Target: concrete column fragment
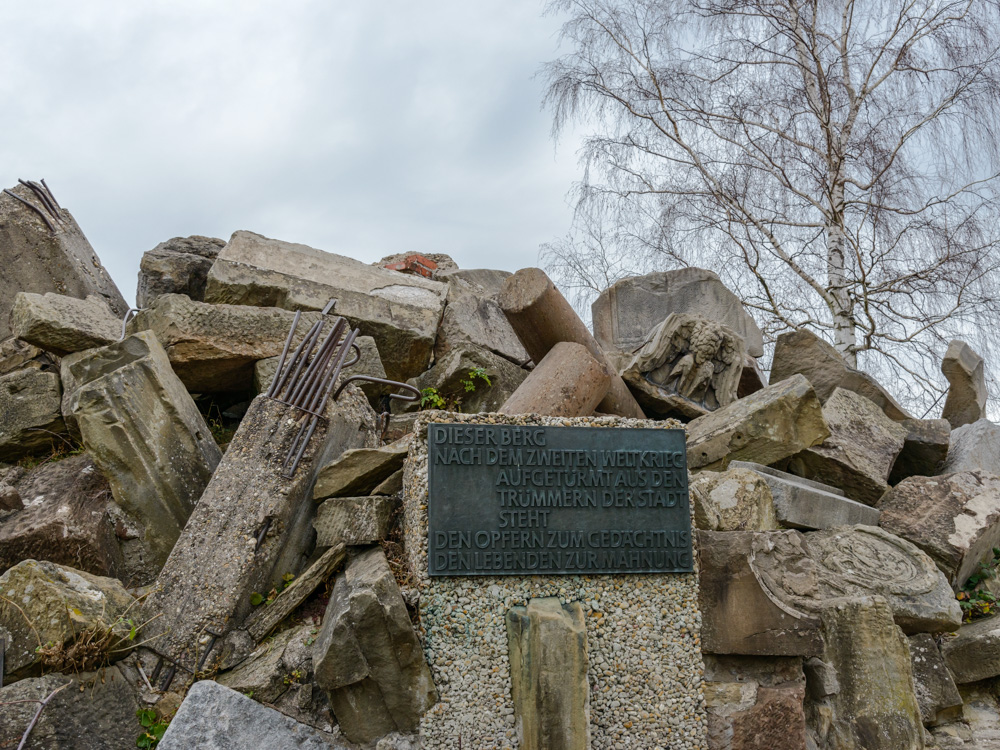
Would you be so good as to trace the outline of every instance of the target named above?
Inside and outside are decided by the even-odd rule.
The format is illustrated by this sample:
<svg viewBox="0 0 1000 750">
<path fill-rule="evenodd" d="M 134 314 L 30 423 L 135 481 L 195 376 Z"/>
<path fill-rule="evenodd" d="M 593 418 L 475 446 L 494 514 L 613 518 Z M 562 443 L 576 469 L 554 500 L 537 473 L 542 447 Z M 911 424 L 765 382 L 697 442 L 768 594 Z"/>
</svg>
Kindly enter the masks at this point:
<svg viewBox="0 0 1000 750">
<path fill-rule="evenodd" d="M 512 415 L 533 413 L 549 416 L 574 417 L 589 416 L 605 397 L 612 382 L 612 374 L 605 362 L 597 359 L 581 344 L 560 341 L 551 349 L 516 390 L 499 409 L 500 413 Z"/>
<path fill-rule="evenodd" d="M 562 605 L 556 596 L 531 600 L 526 607 L 513 607 L 506 614 L 512 694 L 521 750 L 585 750 L 590 747 L 588 663 L 586 631 L 582 607 L 579 602 Z"/>
<path fill-rule="evenodd" d="M 506 280 L 496 300 L 527 351 L 537 365 L 553 346 L 561 341 L 582 344 L 600 363 L 608 362 L 604 351 L 565 298 L 542 269 L 529 268 L 520 270 Z M 607 395 L 599 406 L 599 411 L 635 418 L 645 418 L 644 413 L 621 378 L 615 374 Z"/>
</svg>

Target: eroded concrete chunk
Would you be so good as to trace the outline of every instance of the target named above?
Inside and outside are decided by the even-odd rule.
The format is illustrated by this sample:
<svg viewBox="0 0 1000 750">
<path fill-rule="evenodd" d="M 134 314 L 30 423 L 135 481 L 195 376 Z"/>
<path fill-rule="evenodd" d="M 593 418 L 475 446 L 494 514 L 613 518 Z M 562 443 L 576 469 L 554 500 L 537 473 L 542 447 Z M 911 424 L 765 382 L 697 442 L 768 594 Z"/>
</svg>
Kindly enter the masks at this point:
<svg viewBox="0 0 1000 750">
<path fill-rule="evenodd" d="M 506 615 L 512 693 L 521 749 L 527 750 L 588 750 L 590 739 L 589 695 L 587 642 L 583 611 L 579 601 L 561 605 L 557 596 L 530 600 L 526 607 L 513 607 Z"/>
<path fill-rule="evenodd" d="M 420 718 L 437 700 L 437 693 L 419 641 L 410 622 L 402 596 L 381 548 L 376 547 L 361 553 L 350 561 L 336 582 L 313 652 L 316 685 L 326 689 L 343 734 L 353 742 L 372 742 L 393 731 L 412 732 L 418 729 Z"/>
<path fill-rule="evenodd" d="M 687 456 L 689 469 L 723 470 L 733 460 L 750 461 L 766 465 L 776 463 L 824 440 L 830 433 L 823 416 L 822 406 L 809 382 L 802 375 L 795 375 L 693 421 L 688 425 Z"/>
<path fill-rule="evenodd" d="M 51 293 L 42 295 L 22 292 L 16 295 L 11 313 L 11 326 L 14 335 L 23 341 L 60 356 L 116 342 L 121 338 L 121 320 L 117 318 L 103 299 L 94 295 L 82 299 Z"/>
<path fill-rule="evenodd" d="M 0 413 L 3 417 L 0 421 L 0 461 L 11 461 L 51 447 L 54 440 L 59 441 L 59 436 L 66 431 L 61 409 L 61 387 L 59 374 L 52 371 L 30 368 L 16 371 L 0 377 Z"/>
<path fill-rule="evenodd" d="M 365 335 L 375 338 L 390 379 L 405 380 L 426 370 L 432 353 L 447 292 L 446 284 L 418 276 L 403 274 L 299 244 L 283 242 L 245 231 L 235 233 L 220 253 L 208 276 L 205 301 L 215 304 L 224 303 L 302 310 L 322 310 L 331 298 L 337 299 L 336 313 L 346 318 Z"/>
<path fill-rule="evenodd" d="M 525 364 L 530 358 L 499 306 L 492 297 L 499 289 L 509 272 L 479 272 L 498 274 L 491 277 L 474 276 L 472 272 L 457 271 L 445 277 L 449 287 L 447 301 L 439 329 L 435 349 L 435 360 L 441 359 L 455 348 L 481 347 L 517 365 Z"/>
<path fill-rule="evenodd" d="M 371 544 L 386 539 L 398 508 L 398 499 L 388 496 L 373 495 L 362 497 L 334 497 L 323 502 L 317 510 L 313 524 L 317 534 L 316 543 L 318 547 L 331 547 L 340 543 L 351 545 Z"/>
<path fill-rule="evenodd" d="M 468 345 L 461 345 L 452 348 L 428 370 L 415 378 L 411 378 L 409 383 L 425 394 L 429 388 L 443 402 L 444 406 L 439 403 L 431 406 L 468 413 L 496 412 L 525 380 L 529 373 L 508 360 L 485 349 Z M 406 405 L 406 410 L 417 410 L 420 406 L 420 400 Z"/>
<path fill-rule="evenodd" d="M 375 448 L 353 448 L 347 450 L 319 469 L 313 493 L 313 498 L 344 497 L 367 494 L 372 491 L 377 485 L 402 468 L 409 450 L 411 439 L 403 438 L 387 445 Z"/>
<path fill-rule="evenodd" d="M 873 506 L 889 487 L 887 480 L 896 458 L 904 445 L 906 429 L 890 419 L 868 399 L 846 389 L 837 388 L 823 406 L 823 417 L 831 433 L 822 443 L 806 449 L 790 459 L 788 466 L 790 472 L 843 489 L 847 498 Z"/>
<path fill-rule="evenodd" d="M 161 243 L 143 254 L 140 263 L 136 300 L 139 308 L 146 308 L 158 297 L 165 294 L 183 294 L 196 301 L 203 301 L 208 273 L 217 256 L 226 243 L 222 239 L 199 236 L 176 237 Z"/>
<path fill-rule="evenodd" d="M 173 371 L 164 350 L 151 332 L 140 332 L 114 345 L 73 355 L 62 362 L 76 388 L 67 398 L 88 453 L 109 481 L 115 501 L 142 530 L 144 556 L 128 574 L 134 583 L 148 583 L 162 566 L 220 460 L 221 453 L 189 393 Z"/>
<path fill-rule="evenodd" d="M 935 477 L 912 477 L 899 484 L 883 497 L 878 506 L 882 513 L 880 521 L 883 528 L 911 542 L 929 555 L 956 589 L 960 588 L 994 546 L 1000 546 L 1000 477 L 974 472 L 963 472 Z"/>
<path fill-rule="evenodd" d="M 941 417 L 948 421 L 953 429 L 975 422 L 986 417 L 986 405 L 988 393 L 985 378 L 985 366 L 983 358 L 966 343 L 959 340 L 951 341 L 941 364 L 941 370 L 950 383 L 948 393 Z"/>
<path fill-rule="evenodd" d="M 97 576 L 53 563 L 26 560 L 13 567 L 0 576 L 0 633 L 6 637 L 7 647 L 4 663 L 4 672 L 8 679 L 30 676 L 40 670 L 46 647 L 68 644 L 86 630 L 100 639 L 106 630 L 114 633 L 112 647 L 119 646 L 118 658 L 124 656 L 127 649 L 120 648 L 129 633 L 129 626 L 118 619 L 133 605 L 133 598 L 116 579 Z"/>
</svg>

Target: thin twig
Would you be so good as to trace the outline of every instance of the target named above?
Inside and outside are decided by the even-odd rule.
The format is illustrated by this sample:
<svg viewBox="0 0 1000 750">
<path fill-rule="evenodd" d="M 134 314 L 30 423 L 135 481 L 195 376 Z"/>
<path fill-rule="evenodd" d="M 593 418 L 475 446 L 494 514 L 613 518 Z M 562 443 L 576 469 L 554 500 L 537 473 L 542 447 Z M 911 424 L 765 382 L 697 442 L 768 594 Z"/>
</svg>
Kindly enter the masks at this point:
<svg viewBox="0 0 1000 750">
<path fill-rule="evenodd" d="M 72 680 L 58 687 L 54 690 L 42 701 L 18 701 L 21 702 L 38 702 L 40 704 L 34 716 L 23 734 L 17 750 L 23 750 L 26 745 L 29 736 L 45 707 L 54 696 L 60 691 L 72 684 Z"/>
</svg>

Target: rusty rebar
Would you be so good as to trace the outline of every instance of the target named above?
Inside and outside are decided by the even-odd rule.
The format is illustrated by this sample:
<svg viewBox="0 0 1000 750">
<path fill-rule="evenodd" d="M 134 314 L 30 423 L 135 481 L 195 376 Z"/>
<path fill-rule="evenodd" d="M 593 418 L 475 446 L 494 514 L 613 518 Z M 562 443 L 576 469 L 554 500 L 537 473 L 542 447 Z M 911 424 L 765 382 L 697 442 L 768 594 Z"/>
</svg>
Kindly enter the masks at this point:
<svg viewBox="0 0 1000 750">
<path fill-rule="evenodd" d="M 278 381 L 278 376 L 281 372 L 283 367 L 295 333 L 299 322 L 301 318 L 301 311 L 296 311 L 292 324 L 280 357 L 270 386 L 266 394 L 267 398 L 273 396 L 275 385 Z"/>
<path fill-rule="evenodd" d="M 44 187 L 60 212 L 62 211 L 61 205 L 59 203 L 50 187 L 47 184 L 44 178 L 42 178 L 41 182 Z"/>
<path fill-rule="evenodd" d="M 51 200 L 47 193 L 41 185 L 33 181 L 27 181 L 18 179 L 19 183 L 29 188 L 42 203 L 52 216 L 52 217 L 58 221 L 61 219 L 60 215 L 54 204 Z"/>
<path fill-rule="evenodd" d="M 4 189 L 2 192 L 14 198 L 25 205 L 39 215 L 50 231 L 50 232 L 55 233 L 55 227 L 43 211 L 29 201 L 17 195 L 8 189 Z"/>
</svg>

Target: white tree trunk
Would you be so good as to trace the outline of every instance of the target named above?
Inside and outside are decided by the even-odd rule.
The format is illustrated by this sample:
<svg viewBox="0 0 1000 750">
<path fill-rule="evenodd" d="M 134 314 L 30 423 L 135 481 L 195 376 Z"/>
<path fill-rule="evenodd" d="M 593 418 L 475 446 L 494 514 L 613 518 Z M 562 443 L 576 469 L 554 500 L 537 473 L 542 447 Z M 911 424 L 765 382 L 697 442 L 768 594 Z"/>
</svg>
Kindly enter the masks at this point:
<svg viewBox="0 0 1000 750">
<path fill-rule="evenodd" d="M 839 180 L 834 182 L 831 192 L 831 213 L 827 230 L 827 246 L 828 288 L 831 298 L 828 303 L 833 317 L 834 345 L 850 367 L 857 367 L 856 348 L 856 328 L 849 291 L 849 282 L 846 271 L 846 240 L 844 226 L 844 184 Z"/>
</svg>

